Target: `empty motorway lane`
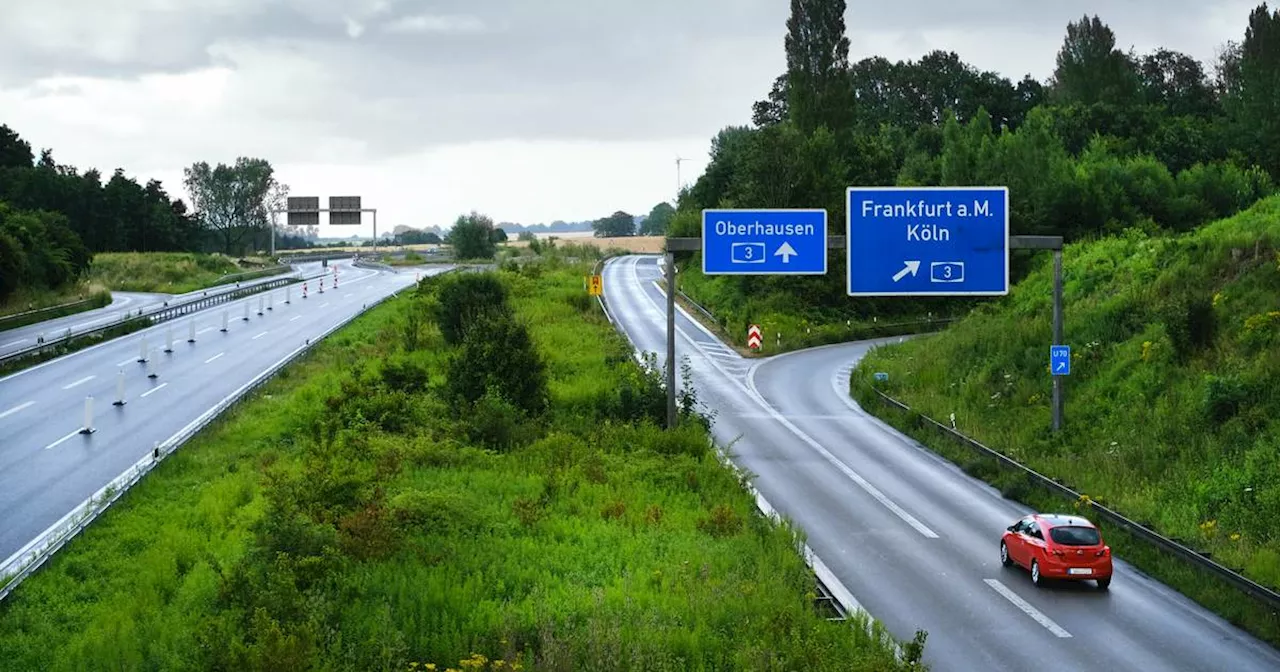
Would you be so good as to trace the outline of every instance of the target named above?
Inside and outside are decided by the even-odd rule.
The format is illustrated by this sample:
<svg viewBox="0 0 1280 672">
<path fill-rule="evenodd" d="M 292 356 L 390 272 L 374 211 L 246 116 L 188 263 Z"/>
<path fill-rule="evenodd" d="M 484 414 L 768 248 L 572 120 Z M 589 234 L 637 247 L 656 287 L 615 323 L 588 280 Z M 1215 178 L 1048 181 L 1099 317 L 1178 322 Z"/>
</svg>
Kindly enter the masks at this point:
<svg viewBox="0 0 1280 672">
<path fill-rule="evenodd" d="M 901 639 L 909 639 L 917 628 L 929 631 L 925 657 L 935 670 L 1027 670 L 1050 666 L 1058 669 L 1259 671 L 1280 669 L 1280 653 L 1118 560 L 1111 591 L 1100 591 L 1091 583 L 1034 587 L 1025 572 L 1001 567 L 998 556 L 999 536 L 1005 526 L 1029 511 L 860 410 L 846 394 L 849 367 L 870 347 L 867 343 L 844 344 L 761 360 L 745 360 L 682 313 L 677 318 L 677 355 L 689 358 L 700 399 L 717 412 L 714 431 L 720 445 L 730 444 L 735 462 L 755 475 L 754 485 L 776 510 L 795 521 L 807 534 L 807 543 L 866 609 Z M 611 260 L 604 269 L 604 289 L 609 308 L 638 349 L 665 355 L 665 296 L 652 282 L 660 278 L 655 256 L 631 256 Z"/>
<path fill-rule="evenodd" d="M 58 358 L 0 379 L 0 560 L 10 556 L 149 452 L 156 443 L 167 439 L 289 353 L 374 300 L 413 285 L 416 269 L 408 268 L 396 273 L 351 267 L 344 262 L 336 290 L 329 282 L 322 295 L 312 283 L 308 299 L 301 299 L 301 286 L 292 287 L 292 302 L 286 305 L 284 288 L 272 291 L 272 309 L 258 316 L 259 295 L 215 307 Z M 81 434 L 86 397 L 93 396 L 93 434 Z M 118 373 L 124 371 L 126 405 L 115 406 Z M 150 349 L 150 364 L 137 362 L 144 337 Z M 166 355 L 166 332 L 172 328 L 174 351 Z M 424 276 L 445 272 L 447 266 L 421 270 Z M 192 318 L 196 327 L 196 342 L 187 343 Z M 221 331 L 225 306 L 228 332 Z M 249 321 L 243 320 L 245 304 L 249 306 Z"/>
</svg>

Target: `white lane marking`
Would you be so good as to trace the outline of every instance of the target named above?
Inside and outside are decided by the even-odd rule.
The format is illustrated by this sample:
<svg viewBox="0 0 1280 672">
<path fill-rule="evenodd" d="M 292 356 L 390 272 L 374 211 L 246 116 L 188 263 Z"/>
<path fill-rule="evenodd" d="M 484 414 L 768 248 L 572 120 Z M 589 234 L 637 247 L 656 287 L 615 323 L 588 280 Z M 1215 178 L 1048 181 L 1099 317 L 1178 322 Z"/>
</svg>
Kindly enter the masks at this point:
<svg viewBox="0 0 1280 672">
<path fill-rule="evenodd" d="M 299 315 L 294 317 L 289 320 L 291 322 L 295 321 L 301 318 L 301 315 Z"/>
<path fill-rule="evenodd" d="M 141 394 L 139 398 L 144 398 L 162 389 L 168 385 L 167 381 Z"/>
<path fill-rule="evenodd" d="M 91 380 L 97 377 L 94 375 L 90 375 L 85 377 L 67 385 L 61 388 L 64 390 L 68 390 L 78 386 Z"/>
<path fill-rule="evenodd" d="M 344 298 L 350 298 L 355 295 L 353 294 L 355 293 L 348 293 L 344 295 Z"/>
<path fill-rule="evenodd" d="M 56 447 L 80 433 L 80 430 L 76 430 L 58 440 L 48 445 L 43 449 L 48 450 Z"/>
<path fill-rule="evenodd" d="M 743 391 L 766 411 L 771 417 L 820 454 L 847 477 L 858 485 L 880 503 L 925 537 L 934 539 L 939 538 L 937 534 L 903 509 L 819 443 L 790 422 L 766 401 L 755 388 L 753 377 L 748 378 L 748 384 L 744 385 L 727 371 L 713 358 L 707 357 L 707 363 L 722 373 L 728 381 Z M 643 290 L 643 284 L 639 279 L 635 264 L 632 269 L 636 284 L 641 288 L 641 292 L 660 313 L 665 311 L 650 294 Z M 694 349 L 706 354 L 698 342 L 680 329 L 676 329 Z"/>
<path fill-rule="evenodd" d="M 136 363 L 136 358 L 131 358 L 121 362 L 116 365 L 117 368 L 125 366 L 132 363 Z"/>
<path fill-rule="evenodd" d="M 320 308 L 324 308 L 329 306 L 330 304 L 327 302 L 320 306 Z"/>
<path fill-rule="evenodd" d="M 251 340 L 256 340 L 269 333 L 268 331 L 264 331 L 254 336 Z"/>
<path fill-rule="evenodd" d="M 214 329 L 214 327 L 209 327 L 196 331 L 197 335 L 205 333 Z"/>
<path fill-rule="evenodd" d="M 0 414 L 0 418 L 3 418 L 18 412 L 34 404 L 34 401 L 29 401 L 9 409 L 1 413 Z"/>
<path fill-rule="evenodd" d="M 204 364 L 208 364 L 218 359 L 224 355 L 224 352 L 221 352 L 216 355 L 206 360 L 205 360 Z"/>
<path fill-rule="evenodd" d="M 25 342 L 29 339 L 20 339 L 5 344 L 0 346 L 0 348 L 6 348 L 11 346 L 20 344 Z"/>
<path fill-rule="evenodd" d="M 1007 587 L 997 580 L 987 578 L 984 582 L 1007 599 L 1018 608 L 1059 638 L 1070 638 L 1072 635 L 1044 614 L 1028 603 Z"/>
</svg>

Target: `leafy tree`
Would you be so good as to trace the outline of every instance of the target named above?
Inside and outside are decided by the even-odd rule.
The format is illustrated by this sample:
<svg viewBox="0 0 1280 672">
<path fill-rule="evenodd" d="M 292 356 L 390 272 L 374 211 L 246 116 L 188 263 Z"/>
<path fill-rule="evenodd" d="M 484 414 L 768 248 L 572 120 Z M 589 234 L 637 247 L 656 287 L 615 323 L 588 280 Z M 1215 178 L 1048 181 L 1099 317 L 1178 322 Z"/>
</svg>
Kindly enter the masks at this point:
<svg viewBox="0 0 1280 672">
<path fill-rule="evenodd" d="M 501 242 L 505 242 L 508 240 L 508 236 L 504 229 L 500 228 L 494 228 L 492 235 L 492 239 L 494 243 Z"/>
<path fill-rule="evenodd" d="M 636 235 L 635 217 L 623 211 L 615 211 L 612 215 L 595 221 L 593 227 L 595 237 L 622 237 Z"/>
<path fill-rule="evenodd" d="M 1201 63 L 1185 54 L 1161 48 L 1142 58 L 1140 71 L 1143 99 L 1147 104 L 1162 105 L 1170 114 L 1208 117 L 1217 112 L 1217 104 L 1212 86 Z"/>
<path fill-rule="evenodd" d="M 1280 11 L 1271 11 L 1264 2 L 1251 12 L 1243 42 L 1240 46 L 1237 55 L 1228 56 L 1224 68 L 1230 94 L 1227 103 L 1234 122 L 1234 133 L 1240 146 L 1247 155 L 1275 176 L 1280 177 Z"/>
<path fill-rule="evenodd" d="M 24 140 L 14 131 L 6 125 L 0 125 L 0 169 L 9 168 L 31 168 L 35 158 L 30 144 Z"/>
<path fill-rule="evenodd" d="M 466 215 L 459 216 L 446 237 L 446 241 L 454 247 L 456 257 L 462 259 L 493 259 L 496 253 L 496 245 L 494 241 L 494 228 L 493 219 L 473 211 Z"/>
<path fill-rule="evenodd" d="M 1086 15 L 1079 21 L 1069 23 L 1063 45 L 1058 53 L 1051 86 L 1056 99 L 1062 102 L 1132 104 L 1138 100 L 1139 82 L 1136 66 L 1130 56 L 1116 49 L 1116 39 L 1113 31 L 1096 16 L 1090 17 Z"/>
<path fill-rule="evenodd" d="M 802 132 L 808 133 L 821 126 L 834 130 L 848 128 L 853 100 L 847 79 L 849 42 L 845 32 L 844 16 L 847 3 L 843 0 L 791 0 L 785 45 L 787 67 L 786 82 L 788 116 Z"/>
<path fill-rule="evenodd" d="M 653 207 L 649 214 L 645 219 L 640 228 L 639 235 L 649 236 L 650 235 L 665 235 L 672 218 L 674 217 L 676 210 L 670 203 L 662 202 Z"/>
<path fill-rule="evenodd" d="M 447 369 L 447 389 L 454 398 L 468 405 L 476 403 L 492 392 L 527 414 L 536 415 L 546 409 L 549 400 L 546 365 L 538 352 L 527 327 L 516 319 L 508 307 L 478 313 L 471 328 L 465 331 L 460 350 L 450 359 Z"/>
<path fill-rule="evenodd" d="M 786 73 L 776 78 L 766 99 L 753 104 L 753 122 L 757 127 L 762 127 L 780 123 L 788 118 L 788 78 Z"/>
<path fill-rule="evenodd" d="M 219 240 L 222 251 L 228 255 L 247 252 L 245 242 L 256 230 L 265 230 L 269 225 L 268 211 L 272 206 L 271 200 L 278 186 L 271 163 L 263 159 L 239 157 L 233 165 L 219 164 L 213 168 L 206 162 L 198 162 L 184 170 L 184 183 L 190 195 L 197 217 Z"/>
</svg>

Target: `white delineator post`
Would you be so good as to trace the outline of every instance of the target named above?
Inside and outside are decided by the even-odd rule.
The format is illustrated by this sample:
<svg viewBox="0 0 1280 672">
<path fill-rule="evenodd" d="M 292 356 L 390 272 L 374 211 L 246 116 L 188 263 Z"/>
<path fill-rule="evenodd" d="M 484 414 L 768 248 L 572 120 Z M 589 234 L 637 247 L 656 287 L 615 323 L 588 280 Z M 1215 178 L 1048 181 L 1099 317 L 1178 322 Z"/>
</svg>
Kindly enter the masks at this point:
<svg viewBox="0 0 1280 672">
<path fill-rule="evenodd" d="M 140 363 L 143 363 L 147 361 L 147 348 L 146 337 L 144 336 L 141 340 L 140 344 L 139 357 L 137 361 Z"/>
<path fill-rule="evenodd" d="M 93 396 L 86 396 L 85 407 L 84 423 L 79 433 L 84 434 L 90 434 L 95 431 L 92 425 L 92 420 Z"/>
<path fill-rule="evenodd" d="M 249 316 L 249 310 L 250 310 L 248 301 L 245 301 L 243 305 L 244 305 L 244 310 L 243 321 L 249 321 L 250 317 Z"/>
<path fill-rule="evenodd" d="M 157 378 L 158 375 L 155 370 L 154 360 L 148 359 L 147 367 L 148 375 L 147 377 L 153 379 Z"/>
<path fill-rule="evenodd" d="M 188 343 L 194 343 L 196 339 L 195 318 L 194 317 L 189 320 L 189 332 Z"/>
<path fill-rule="evenodd" d="M 228 332 L 228 310 L 224 307 L 222 324 L 221 331 L 224 332 Z"/>
<path fill-rule="evenodd" d="M 166 333 L 166 344 L 165 353 L 173 353 L 173 338 L 172 327 L 168 326 Z"/>
<path fill-rule="evenodd" d="M 113 405 L 118 406 L 126 405 L 124 383 L 124 372 L 121 368 L 118 373 L 117 382 L 117 398 Z"/>
</svg>

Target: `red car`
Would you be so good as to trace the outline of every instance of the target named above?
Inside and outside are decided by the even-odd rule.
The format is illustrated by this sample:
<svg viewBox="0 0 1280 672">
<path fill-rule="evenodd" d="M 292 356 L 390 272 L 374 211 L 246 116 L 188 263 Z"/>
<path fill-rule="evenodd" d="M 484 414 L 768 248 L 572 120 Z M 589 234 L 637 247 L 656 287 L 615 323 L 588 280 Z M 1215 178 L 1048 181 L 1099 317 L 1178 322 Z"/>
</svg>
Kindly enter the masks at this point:
<svg viewBox="0 0 1280 672">
<path fill-rule="evenodd" d="M 1099 530 L 1089 521 L 1078 516 L 1055 514 L 1031 514 L 1008 527 L 1002 536 L 1000 547 L 1001 562 L 1005 566 L 1019 565 L 1030 570 L 1032 582 L 1039 587 L 1044 579 L 1095 580 L 1099 588 L 1108 589 L 1113 569 L 1110 549 L 1104 543 Z"/>
</svg>

